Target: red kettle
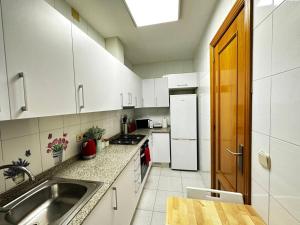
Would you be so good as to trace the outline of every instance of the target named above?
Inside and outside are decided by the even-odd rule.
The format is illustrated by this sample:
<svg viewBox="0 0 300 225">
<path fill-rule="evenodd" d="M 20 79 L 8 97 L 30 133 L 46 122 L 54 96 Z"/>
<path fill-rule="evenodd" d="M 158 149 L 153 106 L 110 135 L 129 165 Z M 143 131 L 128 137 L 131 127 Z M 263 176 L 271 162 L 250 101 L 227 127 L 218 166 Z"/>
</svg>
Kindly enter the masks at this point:
<svg viewBox="0 0 300 225">
<path fill-rule="evenodd" d="M 96 142 L 93 140 L 91 139 L 87 141 L 82 143 L 81 150 L 81 154 L 83 159 L 91 159 L 95 157 L 96 155 Z"/>
</svg>

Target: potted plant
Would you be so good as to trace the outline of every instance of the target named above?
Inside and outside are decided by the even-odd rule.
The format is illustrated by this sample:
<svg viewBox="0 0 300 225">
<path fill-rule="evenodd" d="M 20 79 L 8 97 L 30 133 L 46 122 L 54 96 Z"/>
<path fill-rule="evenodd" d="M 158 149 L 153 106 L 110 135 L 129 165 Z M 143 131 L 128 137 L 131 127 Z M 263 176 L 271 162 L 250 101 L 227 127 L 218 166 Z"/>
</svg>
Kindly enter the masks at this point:
<svg viewBox="0 0 300 225">
<path fill-rule="evenodd" d="M 67 139 L 67 134 L 65 133 L 64 132 L 63 137 L 59 138 L 56 138 L 51 141 L 52 137 L 52 134 L 49 134 L 48 138 L 50 141 L 48 144 L 47 149 L 47 153 L 52 153 L 52 156 L 54 160 L 54 164 L 57 165 L 62 162 L 63 152 L 64 151 L 66 150 L 69 142 Z"/>
<path fill-rule="evenodd" d="M 12 179 L 17 185 L 25 180 L 25 175 L 23 171 L 17 168 L 10 168 L 4 171 L 4 177 L 7 179 Z M 31 164 L 29 162 L 20 158 L 16 161 L 12 161 L 12 164 L 18 166 L 27 167 Z"/>
<path fill-rule="evenodd" d="M 105 132 L 105 129 L 99 128 L 98 126 L 94 127 L 93 125 L 93 127 L 88 129 L 88 130 L 83 136 L 83 141 L 84 143 L 88 141 L 89 140 L 94 140 L 98 150 L 98 152 L 101 148 L 101 139 Z"/>
</svg>

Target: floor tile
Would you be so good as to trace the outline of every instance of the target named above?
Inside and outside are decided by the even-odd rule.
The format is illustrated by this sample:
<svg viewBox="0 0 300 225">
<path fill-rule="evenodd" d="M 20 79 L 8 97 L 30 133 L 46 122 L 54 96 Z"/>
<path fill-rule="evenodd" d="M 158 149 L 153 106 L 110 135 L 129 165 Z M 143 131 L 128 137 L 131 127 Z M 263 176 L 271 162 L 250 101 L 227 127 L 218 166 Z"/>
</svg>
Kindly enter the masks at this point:
<svg viewBox="0 0 300 225">
<path fill-rule="evenodd" d="M 161 168 L 159 167 L 152 167 L 149 175 L 152 176 L 160 176 L 161 174 Z"/>
<path fill-rule="evenodd" d="M 134 217 L 132 225 L 149 225 L 151 224 L 152 212 L 153 211 L 137 210 L 135 214 L 135 217 Z"/>
<path fill-rule="evenodd" d="M 174 177 L 181 177 L 181 171 L 172 170 L 169 168 L 161 168 L 161 174 L 160 174 L 161 176 Z"/>
<path fill-rule="evenodd" d="M 148 189 L 157 189 L 158 187 L 159 180 L 159 176 L 149 176 L 145 185 L 145 188 Z"/>
<path fill-rule="evenodd" d="M 147 210 L 152 211 L 154 206 L 156 196 L 156 192 L 158 191 L 154 190 L 144 189 L 141 197 L 140 200 L 138 207 L 138 209 L 145 210 Z"/>
<path fill-rule="evenodd" d="M 201 175 L 200 172 L 188 171 L 181 171 L 181 177 L 184 178 L 189 178 L 198 179 L 200 177 L 201 179 Z"/>
<path fill-rule="evenodd" d="M 182 192 L 182 187 L 181 176 L 180 178 L 176 177 L 167 177 L 161 176 L 159 180 L 158 189 L 160 190 L 171 191 Z"/>
<path fill-rule="evenodd" d="M 186 187 L 195 187 L 202 188 L 206 186 L 204 184 L 201 177 L 199 177 L 195 179 L 191 178 L 182 178 L 183 193 L 184 192 L 186 192 Z"/>
<path fill-rule="evenodd" d="M 151 225 L 165 225 L 166 223 L 166 213 L 158 212 L 153 212 L 152 218 Z"/>
<path fill-rule="evenodd" d="M 178 196 L 182 197 L 183 195 L 183 193 L 182 192 L 178 192 L 162 191 L 158 190 L 156 197 L 155 203 L 154 206 L 154 211 L 159 212 L 166 212 L 167 201 L 168 197 L 174 196 Z"/>
</svg>

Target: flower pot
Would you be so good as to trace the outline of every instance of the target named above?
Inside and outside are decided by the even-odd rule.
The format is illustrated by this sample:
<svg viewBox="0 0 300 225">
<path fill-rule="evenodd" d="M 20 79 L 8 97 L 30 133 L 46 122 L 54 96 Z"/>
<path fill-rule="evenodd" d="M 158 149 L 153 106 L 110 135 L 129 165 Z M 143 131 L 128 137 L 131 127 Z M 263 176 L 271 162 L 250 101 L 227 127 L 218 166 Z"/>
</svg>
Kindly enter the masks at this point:
<svg viewBox="0 0 300 225">
<path fill-rule="evenodd" d="M 102 141 L 101 140 L 97 140 L 97 152 L 100 152 L 102 149 Z"/>
<path fill-rule="evenodd" d="M 54 165 L 57 165 L 61 163 L 62 161 L 63 155 L 63 151 L 61 150 L 62 151 L 53 152 L 52 154 L 54 161 Z"/>
</svg>

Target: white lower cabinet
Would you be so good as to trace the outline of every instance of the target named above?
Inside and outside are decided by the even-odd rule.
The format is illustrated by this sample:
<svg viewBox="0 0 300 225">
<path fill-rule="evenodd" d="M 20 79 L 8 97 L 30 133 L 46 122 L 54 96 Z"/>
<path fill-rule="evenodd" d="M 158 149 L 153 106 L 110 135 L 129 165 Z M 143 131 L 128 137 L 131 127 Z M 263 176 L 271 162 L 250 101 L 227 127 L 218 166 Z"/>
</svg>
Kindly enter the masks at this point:
<svg viewBox="0 0 300 225">
<path fill-rule="evenodd" d="M 136 177 L 139 173 L 136 171 L 140 170 L 139 159 L 140 161 L 139 150 L 137 153 L 123 171 L 94 209 L 90 214 L 85 220 L 83 224 L 86 225 L 93 225 L 97 224 L 106 225 L 130 225 L 133 216 L 141 193 L 140 177 Z"/>
<path fill-rule="evenodd" d="M 152 161 L 155 163 L 170 163 L 170 138 L 169 133 L 153 133 L 152 136 L 153 140 L 153 144 L 151 152 L 152 154 Z"/>
</svg>

